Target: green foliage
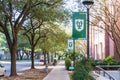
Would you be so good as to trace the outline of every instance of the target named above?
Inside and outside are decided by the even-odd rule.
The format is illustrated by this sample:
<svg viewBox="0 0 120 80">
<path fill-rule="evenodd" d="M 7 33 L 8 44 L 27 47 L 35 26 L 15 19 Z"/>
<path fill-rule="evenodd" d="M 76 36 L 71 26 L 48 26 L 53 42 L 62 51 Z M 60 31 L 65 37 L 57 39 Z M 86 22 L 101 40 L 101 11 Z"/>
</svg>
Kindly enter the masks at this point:
<svg viewBox="0 0 120 80">
<path fill-rule="evenodd" d="M 22 32 L 19 32 L 18 37 L 18 44 L 17 48 L 20 49 L 25 48 L 29 48 L 30 50 L 30 45 L 28 40 L 27 39 L 23 34 L 22 36 Z"/>
<path fill-rule="evenodd" d="M 110 56 L 106 57 L 105 59 L 101 60 L 96 60 L 95 63 L 97 65 L 120 65 L 120 60 L 115 60 Z"/>
<path fill-rule="evenodd" d="M 79 52 L 67 51 L 65 52 L 65 56 L 70 58 L 72 61 L 77 60 L 78 60 L 81 55 L 81 53 Z"/>
<path fill-rule="evenodd" d="M 106 61 L 100 60 L 95 60 L 95 64 L 98 65 L 106 65 L 108 63 Z"/>
<path fill-rule="evenodd" d="M 108 62 L 103 60 L 96 60 L 95 63 L 97 65 L 109 65 L 107 64 L 112 65 L 120 65 L 120 60 L 116 60 L 118 61 L 114 60 L 112 62 Z"/>
<path fill-rule="evenodd" d="M 53 26 L 45 28 L 49 30 L 50 31 L 46 31 L 47 33 L 45 38 L 41 38 L 39 41 L 39 45 L 38 43 L 37 48 L 42 48 L 40 49 L 45 48 L 46 48 L 46 50 L 52 53 L 59 51 L 65 51 L 67 47 L 67 43 L 66 43 L 68 39 L 68 37 L 66 36 L 68 36 L 65 32 L 65 31 L 60 29 L 59 26 Z"/>
<path fill-rule="evenodd" d="M 91 75 L 90 77 L 89 73 L 94 67 L 94 60 L 92 59 L 87 59 L 86 57 L 82 57 L 81 60 L 76 63 L 75 70 L 72 76 L 72 79 L 75 80 L 92 80 Z"/>
<path fill-rule="evenodd" d="M 103 61 L 105 61 L 109 64 L 113 63 L 113 59 L 112 56 L 110 56 L 106 57 Z"/>
<path fill-rule="evenodd" d="M 75 55 L 76 54 L 72 52 L 74 51 L 69 51 L 68 55 L 70 59 L 74 61 L 76 57 Z"/>
<path fill-rule="evenodd" d="M 5 34 L 7 42 L 9 47 L 9 51 L 10 51 L 12 56 L 11 57 L 11 64 L 15 64 L 13 65 L 11 65 L 11 76 L 16 76 L 17 74 L 15 68 L 16 70 L 16 57 L 14 57 L 16 54 L 17 46 L 15 45 L 18 45 L 18 47 L 27 47 L 31 45 L 32 45 L 31 48 L 33 49 L 32 51 L 34 54 L 34 49 L 40 37 L 44 35 L 37 35 L 42 31 L 38 31 L 40 28 L 41 30 L 41 25 L 45 25 L 51 22 L 54 23 L 61 21 L 63 21 L 63 16 L 65 16 L 62 14 L 58 12 L 60 12 L 64 13 L 64 10 L 60 9 L 59 10 L 59 6 L 62 6 L 62 0 L 0 0 L 0 32 L 4 34 Z M 21 40 L 18 40 L 18 34 L 21 30 L 23 27 L 24 26 L 25 31 L 24 36 L 26 32 L 27 33 L 30 33 L 27 36 L 28 39 L 30 43 L 30 45 L 25 45 L 29 43 L 23 41 L 22 38 L 21 39 Z M 37 23 L 33 24 L 35 23 L 31 21 L 37 21 Z M 34 56 L 30 57 L 33 59 Z M 32 28 L 31 26 L 30 24 L 32 24 Z M 35 37 L 40 36 L 37 38 Z M 30 17 L 31 19 L 31 20 L 29 19 Z M 45 31 L 48 32 L 48 31 L 49 30 Z M 2 44 L 0 44 L 0 45 L 4 45 Z M 59 24 L 61 24 L 60 22 Z M 36 38 L 36 42 L 35 40 Z M 22 44 L 22 40 L 23 42 Z M 18 43 L 19 41 L 19 45 Z M 31 61 L 33 62 L 35 61 Z M 28 27 L 29 26 L 31 27 Z M 34 34 L 35 33 L 37 34 Z"/>
<path fill-rule="evenodd" d="M 120 60 L 119 60 L 115 62 L 117 65 L 120 65 Z"/>
<path fill-rule="evenodd" d="M 71 59 L 70 58 L 66 58 L 65 61 L 65 65 L 67 70 L 69 70 L 69 68 L 71 65 Z"/>
</svg>

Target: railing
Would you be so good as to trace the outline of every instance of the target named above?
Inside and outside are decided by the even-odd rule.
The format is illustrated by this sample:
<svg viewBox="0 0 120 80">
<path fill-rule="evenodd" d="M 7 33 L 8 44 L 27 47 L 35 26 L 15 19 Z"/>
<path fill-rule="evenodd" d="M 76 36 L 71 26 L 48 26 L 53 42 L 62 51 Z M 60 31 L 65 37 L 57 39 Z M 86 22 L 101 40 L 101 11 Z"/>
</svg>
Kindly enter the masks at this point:
<svg viewBox="0 0 120 80">
<path fill-rule="evenodd" d="M 99 65 L 99 67 L 106 68 L 106 69 L 110 69 L 119 70 L 120 69 L 120 65 Z"/>
<path fill-rule="evenodd" d="M 100 75 L 104 74 L 102 75 L 105 77 L 107 77 L 111 80 L 115 80 L 112 76 L 107 73 L 104 69 L 99 66 L 96 66 L 95 72 L 99 74 Z"/>
</svg>

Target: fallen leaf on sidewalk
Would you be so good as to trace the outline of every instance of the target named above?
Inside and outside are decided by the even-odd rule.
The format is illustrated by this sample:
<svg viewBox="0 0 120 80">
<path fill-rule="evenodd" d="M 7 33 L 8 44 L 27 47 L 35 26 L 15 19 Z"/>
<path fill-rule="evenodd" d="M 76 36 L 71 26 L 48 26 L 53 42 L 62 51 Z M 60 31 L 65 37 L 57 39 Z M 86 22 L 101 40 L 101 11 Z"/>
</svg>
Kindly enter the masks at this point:
<svg viewBox="0 0 120 80">
<path fill-rule="evenodd" d="M 47 74 L 43 69 L 29 69 L 24 71 L 23 71 L 18 74 L 18 76 L 10 77 L 4 77 L 0 78 L 0 80 L 43 80 L 43 78 L 53 69 L 49 69 Z"/>
</svg>

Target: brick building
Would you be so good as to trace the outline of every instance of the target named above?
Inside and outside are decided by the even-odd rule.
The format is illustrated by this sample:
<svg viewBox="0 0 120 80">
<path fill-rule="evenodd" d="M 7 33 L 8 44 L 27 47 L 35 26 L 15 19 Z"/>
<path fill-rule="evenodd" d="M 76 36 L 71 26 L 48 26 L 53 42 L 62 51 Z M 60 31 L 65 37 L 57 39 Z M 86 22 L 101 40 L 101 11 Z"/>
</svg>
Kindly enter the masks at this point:
<svg viewBox="0 0 120 80">
<path fill-rule="evenodd" d="M 108 56 L 110 55 L 114 57 L 116 59 L 120 59 L 120 58 L 117 51 L 116 50 L 116 46 L 114 45 L 118 45 L 120 44 L 119 42 L 120 36 L 118 35 L 118 37 L 114 38 L 112 37 L 117 36 L 113 34 L 117 33 L 118 34 L 120 33 L 120 30 L 117 29 L 120 29 L 119 22 L 120 24 L 120 14 L 118 14 L 120 9 L 119 10 L 120 5 L 120 1 L 118 0 L 97 0 L 99 1 L 95 1 L 95 3 L 94 8 L 90 11 L 92 12 L 91 14 L 92 17 L 91 21 L 93 23 L 90 27 L 90 53 L 91 57 L 94 57 L 96 59 L 103 59 Z M 112 40 L 116 40 L 116 42 L 114 41 Z M 93 16 L 94 14 L 94 19 L 93 17 L 92 19 Z"/>
</svg>

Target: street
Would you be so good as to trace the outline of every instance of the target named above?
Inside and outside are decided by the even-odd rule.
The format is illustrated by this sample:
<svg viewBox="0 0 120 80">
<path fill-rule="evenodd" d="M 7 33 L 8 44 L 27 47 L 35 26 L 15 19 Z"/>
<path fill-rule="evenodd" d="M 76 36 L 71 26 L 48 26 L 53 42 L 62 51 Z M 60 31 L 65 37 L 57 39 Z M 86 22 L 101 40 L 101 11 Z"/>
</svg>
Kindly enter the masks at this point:
<svg viewBox="0 0 120 80">
<path fill-rule="evenodd" d="M 31 65 L 31 61 L 29 60 L 25 60 L 27 61 L 17 61 L 16 63 L 16 67 L 17 73 L 24 70 L 29 69 L 30 69 Z M 1 64 L 5 67 L 6 71 L 6 75 L 4 76 L 9 76 L 10 75 L 10 71 L 11 63 L 10 61 L 0 61 Z M 35 60 L 35 67 L 37 67 L 43 64 L 43 62 L 39 62 L 39 60 Z"/>
</svg>

